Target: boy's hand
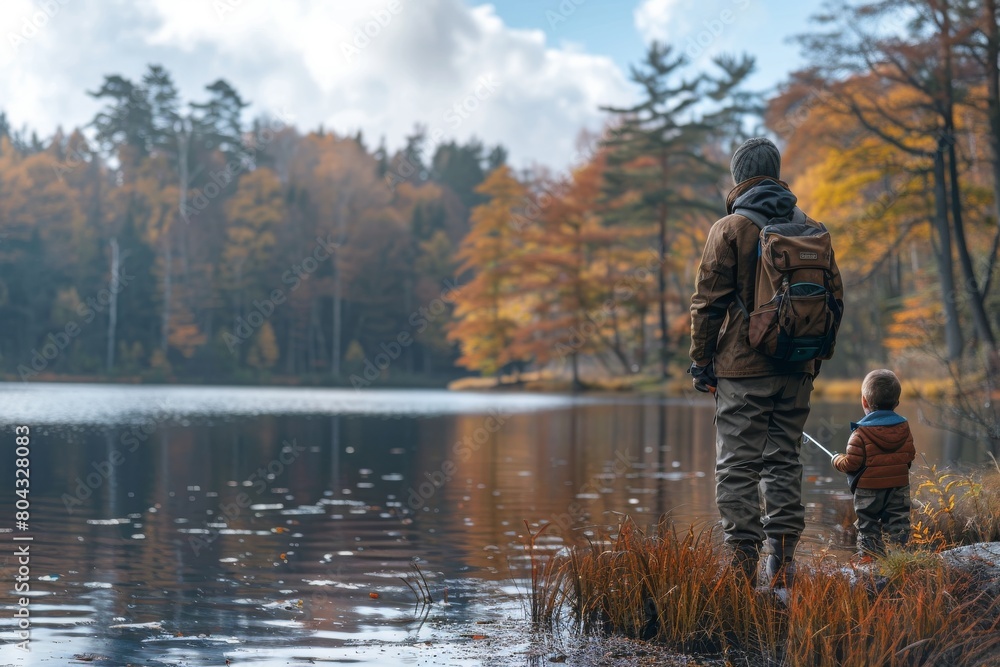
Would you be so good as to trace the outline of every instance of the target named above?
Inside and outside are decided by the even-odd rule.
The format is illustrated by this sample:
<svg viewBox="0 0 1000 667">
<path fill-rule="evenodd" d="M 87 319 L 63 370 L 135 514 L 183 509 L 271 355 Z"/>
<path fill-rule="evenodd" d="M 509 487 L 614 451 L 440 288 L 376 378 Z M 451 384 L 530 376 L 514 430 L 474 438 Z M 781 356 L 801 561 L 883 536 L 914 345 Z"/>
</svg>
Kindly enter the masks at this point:
<svg viewBox="0 0 1000 667">
<path fill-rule="evenodd" d="M 841 454 L 834 454 L 831 458 L 831 463 L 836 469 L 838 461 L 841 458 L 845 455 Z"/>
</svg>

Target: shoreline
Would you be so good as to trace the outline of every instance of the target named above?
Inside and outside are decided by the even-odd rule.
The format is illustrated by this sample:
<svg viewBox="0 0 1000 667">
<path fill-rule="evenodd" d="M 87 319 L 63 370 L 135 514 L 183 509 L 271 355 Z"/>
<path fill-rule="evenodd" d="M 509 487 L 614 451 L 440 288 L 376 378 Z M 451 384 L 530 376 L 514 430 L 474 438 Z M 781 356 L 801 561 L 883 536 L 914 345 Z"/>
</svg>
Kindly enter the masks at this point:
<svg viewBox="0 0 1000 667">
<path fill-rule="evenodd" d="M 575 386 L 571 378 L 537 371 L 491 377 L 468 376 L 460 377 L 397 376 L 374 381 L 371 388 L 390 389 L 435 390 L 518 393 L 543 393 L 597 395 L 603 394 L 677 398 L 703 396 L 691 388 L 690 377 L 679 371 L 666 379 L 650 375 L 610 376 L 585 379 Z M 110 385 L 282 387 L 343 388 L 366 389 L 352 386 L 350 375 L 336 379 L 324 376 L 299 376 L 275 375 L 253 378 L 228 377 L 214 378 L 166 376 L 156 377 L 137 375 L 110 376 L 95 374 L 71 374 L 41 373 L 29 381 L 22 381 L 16 374 L 0 374 L 0 382 L 43 385 L 76 383 Z M 857 399 L 862 378 L 833 378 L 819 377 L 815 383 L 812 398 L 839 401 L 852 401 Z M 948 397 L 954 391 L 950 380 L 938 378 L 914 378 L 903 381 L 903 398 L 940 400 Z M 994 394 L 995 399 L 1000 400 L 1000 388 Z"/>
</svg>

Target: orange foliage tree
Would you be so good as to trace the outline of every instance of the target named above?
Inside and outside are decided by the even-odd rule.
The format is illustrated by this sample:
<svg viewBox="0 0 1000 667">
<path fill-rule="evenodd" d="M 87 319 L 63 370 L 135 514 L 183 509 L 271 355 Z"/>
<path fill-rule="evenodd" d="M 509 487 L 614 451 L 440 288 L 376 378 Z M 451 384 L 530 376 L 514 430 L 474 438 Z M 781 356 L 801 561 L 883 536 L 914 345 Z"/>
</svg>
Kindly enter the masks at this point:
<svg viewBox="0 0 1000 667">
<path fill-rule="evenodd" d="M 462 355 L 457 362 L 467 368 L 477 370 L 487 375 L 497 374 L 508 364 L 515 360 L 512 345 L 519 322 L 525 321 L 531 296 L 520 290 L 520 268 L 515 258 L 522 249 L 521 230 L 515 219 L 527 200 L 528 190 L 514 175 L 509 167 L 503 166 L 493 171 L 475 191 L 489 198 L 487 202 L 475 208 L 471 215 L 469 232 L 462 241 L 457 254 L 460 273 L 470 273 L 474 276 L 455 293 L 455 320 L 449 328 L 448 339 L 460 343 Z"/>
</svg>

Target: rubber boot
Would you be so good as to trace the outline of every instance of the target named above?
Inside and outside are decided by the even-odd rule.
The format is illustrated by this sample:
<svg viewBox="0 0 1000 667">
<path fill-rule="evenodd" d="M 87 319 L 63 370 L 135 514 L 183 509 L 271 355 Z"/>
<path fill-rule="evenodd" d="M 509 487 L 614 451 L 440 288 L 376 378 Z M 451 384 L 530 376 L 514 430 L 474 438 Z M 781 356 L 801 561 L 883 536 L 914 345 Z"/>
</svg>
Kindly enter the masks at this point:
<svg viewBox="0 0 1000 667">
<path fill-rule="evenodd" d="M 794 553 L 798 540 L 787 536 L 777 538 L 768 538 L 767 542 L 771 552 L 768 556 L 765 563 L 765 572 L 767 579 L 767 584 L 773 589 L 790 588 L 793 584 L 795 570 Z"/>
<path fill-rule="evenodd" d="M 757 587 L 757 580 L 760 550 L 757 543 L 747 542 L 749 543 L 738 543 L 732 546 L 732 555 L 731 566 L 735 573 L 745 579 L 751 588 Z"/>
</svg>

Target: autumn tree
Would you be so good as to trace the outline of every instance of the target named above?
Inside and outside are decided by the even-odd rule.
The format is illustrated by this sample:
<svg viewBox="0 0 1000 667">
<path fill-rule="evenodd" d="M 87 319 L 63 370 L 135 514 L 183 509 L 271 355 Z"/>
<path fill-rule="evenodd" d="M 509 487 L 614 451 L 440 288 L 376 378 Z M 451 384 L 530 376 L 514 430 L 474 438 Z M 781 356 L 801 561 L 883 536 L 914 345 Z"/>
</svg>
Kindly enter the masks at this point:
<svg viewBox="0 0 1000 667">
<path fill-rule="evenodd" d="M 627 107 L 606 107 L 615 116 L 607 139 L 608 159 L 605 193 L 611 203 L 609 213 L 620 223 L 646 227 L 660 258 L 657 273 L 659 351 L 660 373 L 666 378 L 671 353 L 668 317 L 668 289 L 671 270 L 669 254 L 681 220 L 692 211 L 699 211 L 707 218 L 717 218 L 723 210 L 716 185 L 726 170 L 710 149 L 710 143 L 735 127 L 739 115 L 751 109 L 750 98 L 739 88 L 754 68 L 754 59 L 745 56 L 740 59 L 721 57 L 713 61 L 718 74 L 689 71 L 687 58 L 669 46 L 655 41 L 649 48 L 641 65 L 631 69 L 632 81 L 640 88 L 641 96 L 637 104 Z"/>
<path fill-rule="evenodd" d="M 984 295 L 971 253 L 963 203 L 961 174 L 963 167 L 958 145 L 959 134 L 956 110 L 968 93 L 956 48 L 967 39 L 968 27 L 962 27 L 958 11 L 963 3 L 950 0 L 885 0 L 857 3 L 830 1 L 816 20 L 830 29 L 801 37 L 802 43 L 814 62 L 815 85 L 833 90 L 828 102 L 858 120 L 864 130 L 902 152 L 922 161 L 934 194 L 933 209 L 946 327 L 948 358 L 958 360 L 962 353 L 962 330 L 957 300 L 961 292 L 978 340 L 996 358 L 995 327 L 986 313 Z M 888 105 L 882 94 L 886 85 L 910 91 L 896 96 L 904 104 Z M 955 282 L 952 249 L 957 250 L 958 266 L 963 279 L 959 285 Z"/>
<path fill-rule="evenodd" d="M 223 250 L 223 275 L 233 295 L 233 312 L 238 316 L 243 315 L 247 292 L 266 296 L 268 284 L 261 280 L 266 274 L 265 269 L 270 267 L 270 258 L 275 242 L 275 230 L 283 220 L 283 200 L 280 182 L 274 173 L 266 169 L 258 169 L 240 179 L 233 197 L 226 202 L 226 244 Z"/>
<path fill-rule="evenodd" d="M 475 191 L 489 200 L 472 210 L 470 233 L 462 240 L 457 256 L 460 262 L 459 273 L 474 275 L 463 286 L 456 296 L 455 321 L 449 330 L 449 339 L 461 345 L 462 355 L 458 361 L 460 365 L 490 375 L 498 374 L 505 366 L 515 360 L 511 348 L 518 324 L 525 316 L 525 300 L 531 296 L 519 292 L 517 269 L 512 257 L 518 251 L 519 237 L 517 225 L 511 224 L 527 198 L 527 189 L 514 175 L 509 167 L 504 166 L 495 170 Z"/>
<path fill-rule="evenodd" d="M 554 359 L 568 360 L 571 369 L 573 386 L 581 388 L 579 360 L 582 355 L 602 353 L 607 328 L 605 318 L 595 317 L 600 311 L 606 294 L 607 279 L 606 266 L 599 261 L 600 252 L 615 240 L 616 233 L 602 225 L 600 204 L 604 159 L 596 159 L 575 170 L 567 182 L 553 185 L 547 190 L 552 202 L 544 209 L 539 223 L 521 231 L 522 249 L 515 260 L 518 271 L 517 287 L 522 299 L 530 299 L 530 320 L 515 330 L 510 351 L 511 357 L 532 359 L 542 367 Z"/>
</svg>

